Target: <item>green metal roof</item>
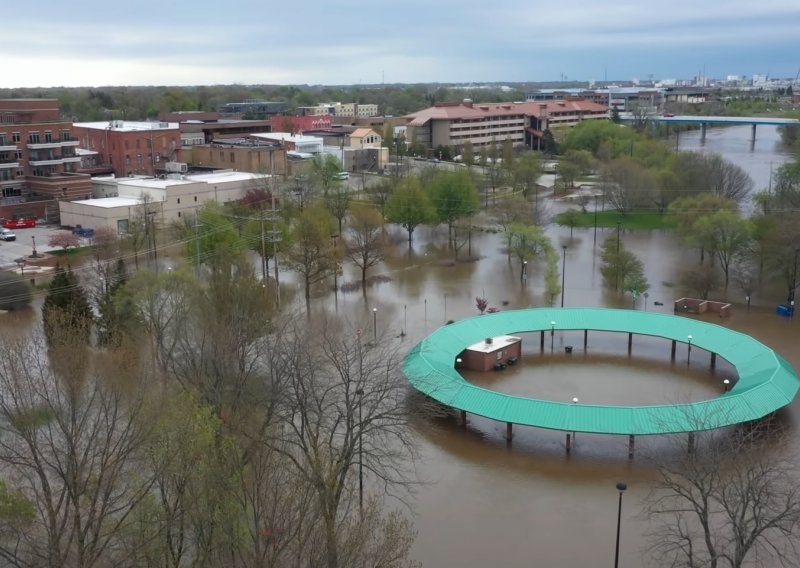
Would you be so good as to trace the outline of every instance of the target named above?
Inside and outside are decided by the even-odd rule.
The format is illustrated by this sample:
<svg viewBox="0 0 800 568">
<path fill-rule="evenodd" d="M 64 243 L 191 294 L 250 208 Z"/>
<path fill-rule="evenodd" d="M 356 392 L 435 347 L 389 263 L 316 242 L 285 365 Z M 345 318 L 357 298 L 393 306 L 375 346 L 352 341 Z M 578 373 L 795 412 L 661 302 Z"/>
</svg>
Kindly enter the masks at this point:
<svg viewBox="0 0 800 568">
<path fill-rule="evenodd" d="M 641 311 L 594 308 L 538 308 L 525 310 L 499 312 L 467 319 L 440 328 L 412 348 L 404 363 L 403 371 L 415 388 L 445 405 L 499 421 L 557 430 L 596 433 L 643 435 L 701 431 L 761 418 L 790 403 L 800 387 L 800 380 L 789 363 L 768 347 L 749 336 L 717 325 L 682 317 Z M 715 399 L 691 403 L 649 406 L 605 406 L 551 401 L 513 396 L 479 387 L 466 381 L 454 367 L 455 359 L 468 346 L 486 338 L 500 335 L 549 330 L 554 320 L 554 330 L 584 330 L 621 332 L 660 337 L 685 343 L 692 335 L 692 345 L 718 354 L 736 367 L 740 378 L 730 391 Z"/>
</svg>

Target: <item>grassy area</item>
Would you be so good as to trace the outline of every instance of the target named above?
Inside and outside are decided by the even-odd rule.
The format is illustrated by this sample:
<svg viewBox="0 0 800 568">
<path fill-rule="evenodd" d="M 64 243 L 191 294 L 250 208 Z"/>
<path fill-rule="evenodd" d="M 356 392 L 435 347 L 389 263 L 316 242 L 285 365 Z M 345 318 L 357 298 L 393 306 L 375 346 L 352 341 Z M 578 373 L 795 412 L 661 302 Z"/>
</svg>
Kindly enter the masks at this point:
<svg viewBox="0 0 800 568">
<path fill-rule="evenodd" d="M 60 249 L 48 251 L 48 254 L 64 258 L 78 258 L 86 256 L 90 254 L 91 247 L 80 247 L 78 248 L 70 248 L 66 250 Z"/>
<path fill-rule="evenodd" d="M 615 210 L 597 211 L 597 227 L 615 228 L 620 221 L 622 229 L 674 229 L 674 221 L 667 215 L 663 215 L 655 210 L 635 210 L 624 215 Z M 556 215 L 553 220 L 558 224 L 564 226 L 573 225 L 577 228 L 585 228 L 594 227 L 594 221 L 595 215 L 593 211 L 582 212 L 576 210 L 577 214 L 566 212 Z M 574 221 L 569 219 L 574 214 Z"/>
</svg>

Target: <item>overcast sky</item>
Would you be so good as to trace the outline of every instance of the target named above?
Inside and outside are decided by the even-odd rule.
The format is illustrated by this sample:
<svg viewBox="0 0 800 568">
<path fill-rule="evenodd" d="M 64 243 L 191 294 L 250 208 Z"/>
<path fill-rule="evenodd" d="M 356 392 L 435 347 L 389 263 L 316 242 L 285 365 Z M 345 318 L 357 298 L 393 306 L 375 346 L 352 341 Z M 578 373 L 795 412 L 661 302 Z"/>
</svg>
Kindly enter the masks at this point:
<svg viewBox="0 0 800 568">
<path fill-rule="evenodd" d="M 295 2 L 272 0 L 141 0 L 122 3 L 109 0 L 15 2 L 15 9 L 5 9 L 0 24 L 3 34 L 1 86 L 187 85 L 192 84 L 331 84 L 421 82 L 553 81 L 564 75 L 571 79 L 621 80 L 635 78 L 692 78 L 705 67 L 707 77 L 767 73 L 773 77 L 794 77 L 800 68 L 800 0 L 575 0 L 542 2 L 538 0 L 393 0 L 307 0 Z"/>
</svg>

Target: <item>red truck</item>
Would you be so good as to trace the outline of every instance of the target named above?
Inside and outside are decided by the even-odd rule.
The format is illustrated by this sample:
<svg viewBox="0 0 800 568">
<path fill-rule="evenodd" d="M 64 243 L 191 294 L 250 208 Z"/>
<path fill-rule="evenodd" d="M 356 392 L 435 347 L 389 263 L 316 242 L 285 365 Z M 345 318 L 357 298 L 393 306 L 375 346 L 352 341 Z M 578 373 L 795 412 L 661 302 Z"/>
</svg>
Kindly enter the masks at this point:
<svg viewBox="0 0 800 568">
<path fill-rule="evenodd" d="M 2 222 L 2 227 L 9 229 L 36 228 L 36 218 L 19 218 L 17 219 L 4 219 Z"/>
</svg>

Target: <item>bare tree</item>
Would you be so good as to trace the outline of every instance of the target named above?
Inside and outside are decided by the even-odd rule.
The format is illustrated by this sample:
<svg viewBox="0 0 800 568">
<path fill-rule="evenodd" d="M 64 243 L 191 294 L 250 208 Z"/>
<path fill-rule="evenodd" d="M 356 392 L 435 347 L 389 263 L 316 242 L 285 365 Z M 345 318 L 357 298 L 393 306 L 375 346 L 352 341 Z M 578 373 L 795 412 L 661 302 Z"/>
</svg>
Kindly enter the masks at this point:
<svg viewBox="0 0 800 568">
<path fill-rule="evenodd" d="M 375 208 L 359 206 L 352 209 L 350 220 L 350 233 L 347 243 L 346 255 L 360 268 L 362 290 L 366 291 L 366 277 L 368 269 L 382 261 L 383 257 L 384 241 L 382 216 Z"/>
<path fill-rule="evenodd" d="M 6 479 L 34 505 L 35 517 L 11 539 L 6 539 L 0 546 L 7 560 L 13 555 L 17 566 L 77 567 L 83 568 L 124 563 L 118 547 L 121 536 L 130 527 L 132 510 L 149 495 L 153 480 L 140 466 L 141 455 L 152 433 L 147 401 L 148 373 L 126 357 L 115 354 L 90 358 L 88 351 L 66 341 L 49 351 L 40 333 L 7 337 L 0 344 L 0 419 L 3 424 L 3 435 L 0 439 L 0 460 Z"/>
<path fill-rule="evenodd" d="M 775 424 L 775 420 L 765 419 L 760 422 L 694 434 L 697 447 L 687 453 L 683 440 L 678 447 L 660 453 L 654 459 L 659 475 L 647 502 L 646 512 L 653 523 L 651 552 L 659 559 L 659 565 L 715 568 L 723 566 L 734 568 L 753 565 L 774 566 L 794 565 L 798 558 L 797 531 L 800 520 L 800 490 L 798 486 L 796 459 L 786 443 L 786 434 Z M 704 429 L 702 423 L 698 423 L 698 430 Z"/>
<path fill-rule="evenodd" d="M 697 267 L 686 271 L 680 276 L 681 284 L 691 292 L 696 294 L 702 299 L 707 301 L 712 291 L 720 286 L 721 280 L 719 270 L 715 265 L 701 265 Z"/>
<path fill-rule="evenodd" d="M 285 378 L 284 397 L 280 406 L 279 427 L 272 431 L 268 443 L 290 461 L 296 474 L 314 490 L 316 510 L 322 523 L 324 554 L 321 560 L 328 568 L 377 565 L 374 559 L 369 563 L 363 561 L 365 549 L 381 535 L 369 502 L 363 505 L 364 480 L 393 492 L 409 488 L 413 481 L 412 470 L 416 451 L 408 429 L 408 414 L 405 409 L 406 388 L 398 375 L 400 359 L 395 347 L 382 340 L 368 344 L 353 329 L 343 332 L 340 325 L 316 325 L 319 331 L 313 335 L 303 329 L 283 333 L 279 351 L 283 356 L 282 368 Z M 389 544 L 408 552 L 408 536 L 400 538 L 382 538 L 381 554 L 390 554 Z M 404 554 L 400 554 L 387 566 L 403 566 Z M 401 525 L 394 528 L 407 535 L 408 527 Z"/>
</svg>

